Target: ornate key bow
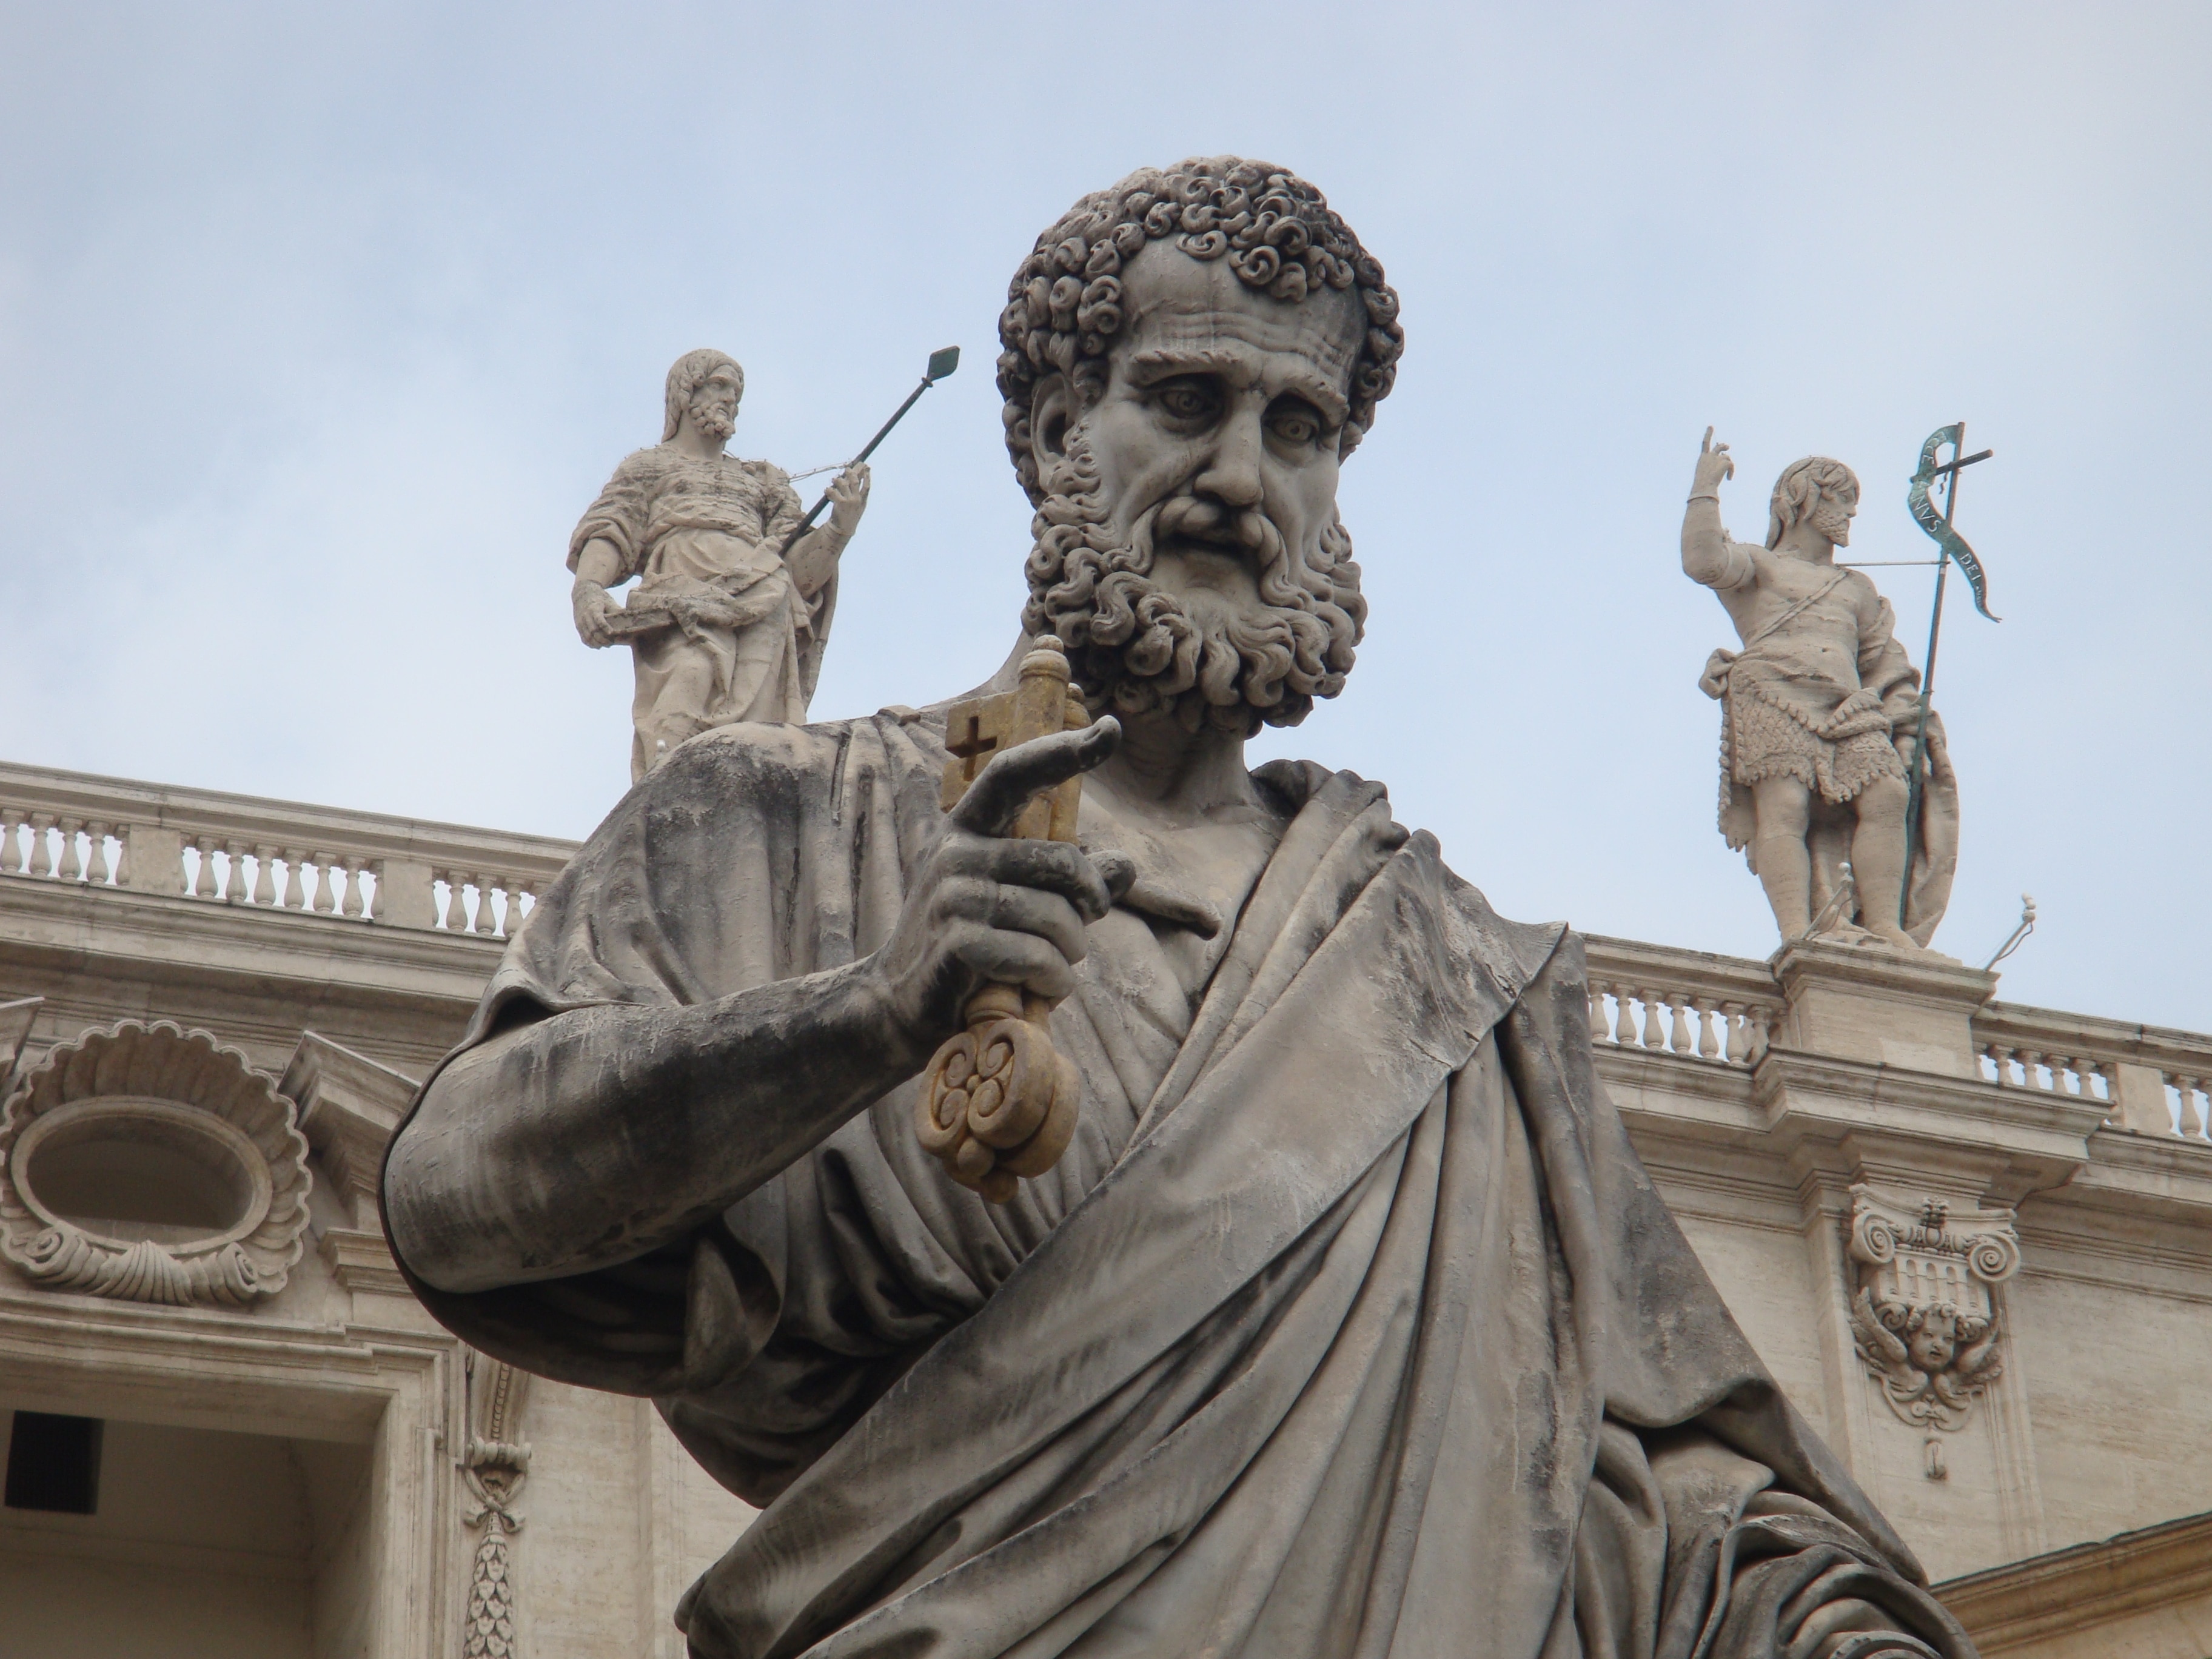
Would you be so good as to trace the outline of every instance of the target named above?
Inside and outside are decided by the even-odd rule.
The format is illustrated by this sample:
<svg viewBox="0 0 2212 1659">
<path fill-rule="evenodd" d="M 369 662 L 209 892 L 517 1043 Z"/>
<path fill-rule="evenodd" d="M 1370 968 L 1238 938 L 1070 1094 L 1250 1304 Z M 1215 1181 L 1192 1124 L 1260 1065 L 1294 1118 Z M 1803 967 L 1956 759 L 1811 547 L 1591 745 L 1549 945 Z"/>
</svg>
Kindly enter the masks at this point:
<svg viewBox="0 0 2212 1659">
<path fill-rule="evenodd" d="M 941 1044 L 924 1075 L 916 1112 L 919 1141 L 957 1182 L 999 1204 L 1012 1198 L 1020 1178 L 1042 1175 L 1056 1163 L 1071 1139 L 1077 1121 L 1080 1082 L 1076 1068 L 1051 1042 L 1048 1023 L 1053 1001 L 1016 987 L 988 983 L 972 995 L 963 1014 L 966 1029 Z M 954 705 L 948 718 L 947 748 L 951 752 L 940 790 L 940 805 L 950 812 L 993 754 L 1039 737 L 1088 726 L 1091 717 L 1070 684 L 1069 665 L 1059 640 L 1041 634 L 1022 660 L 1016 690 Z M 1075 842 L 1081 779 L 1073 777 L 1033 797 L 1007 832 L 1010 836 Z"/>
</svg>

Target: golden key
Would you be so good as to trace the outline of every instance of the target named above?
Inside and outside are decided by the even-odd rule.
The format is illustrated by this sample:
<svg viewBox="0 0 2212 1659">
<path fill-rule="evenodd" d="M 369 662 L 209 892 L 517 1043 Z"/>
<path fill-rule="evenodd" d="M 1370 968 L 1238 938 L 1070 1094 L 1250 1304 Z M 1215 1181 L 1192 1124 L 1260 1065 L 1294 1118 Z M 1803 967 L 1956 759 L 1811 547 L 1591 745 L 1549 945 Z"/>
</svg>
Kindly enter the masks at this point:
<svg viewBox="0 0 2212 1659">
<path fill-rule="evenodd" d="M 1042 1176 L 1058 1161 L 1072 1137 L 1078 1118 L 1080 1076 L 1051 1042 L 1048 1024 L 1053 1001 L 1012 986 L 991 983 L 974 993 L 963 1012 L 966 1029 L 941 1045 L 925 1073 L 915 1113 L 920 1142 L 959 1182 L 998 1204 L 1013 1197 L 1019 1178 Z M 1040 634 L 1022 661 L 1015 690 L 956 704 L 949 713 L 946 745 L 951 755 L 941 785 L 940 805 L 948 812 L 956 805 L 993 754 L 1038 737 L 1087 726 L 1091 717 L 1072 687 L 1065 651 L 1057 638 Z M 1074 777 L 1031 799 L 1007 833 L 1011 836 L 1075 842 L 1081 779 Z"/>
</svg>

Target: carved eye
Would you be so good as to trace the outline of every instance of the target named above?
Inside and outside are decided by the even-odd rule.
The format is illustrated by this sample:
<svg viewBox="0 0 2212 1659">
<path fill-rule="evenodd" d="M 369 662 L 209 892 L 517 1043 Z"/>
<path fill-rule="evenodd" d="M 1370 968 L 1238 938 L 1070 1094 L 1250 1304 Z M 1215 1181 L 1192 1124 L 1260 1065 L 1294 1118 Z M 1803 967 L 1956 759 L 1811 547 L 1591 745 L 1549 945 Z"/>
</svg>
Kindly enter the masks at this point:
<svg viewBox="0 0 2212 1659">
<path fill-rule="evenodd" d="M 1218 398 L 1210 387 L 1194 380 L 1182 380 L 1169 382 L 1156 389 L 1154 395 L 1160 408 L 1171 418 L 1180 421 L 1198 421 L 1210 416 L 1218 407 Z"/>
<path fill-rule="evenodd" d="M 1302 402 L 1291 402 L 1278 406 L 1270 411 L 1267 423 L 1270 433 L 1280 441 L 1295 446 L 1309 445 L 1317 441 L 1324 427 L 1318 412 Z"/>
</svg>

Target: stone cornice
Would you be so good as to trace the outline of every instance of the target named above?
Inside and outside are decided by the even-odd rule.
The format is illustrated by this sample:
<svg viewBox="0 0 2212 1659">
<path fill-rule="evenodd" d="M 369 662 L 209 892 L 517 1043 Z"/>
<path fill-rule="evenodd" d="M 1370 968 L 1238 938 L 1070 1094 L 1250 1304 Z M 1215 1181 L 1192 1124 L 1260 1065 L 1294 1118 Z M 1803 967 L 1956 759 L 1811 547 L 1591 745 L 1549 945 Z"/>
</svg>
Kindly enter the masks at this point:
<svg viewBox="0 0 2212 1659">
<path fill-rule="evenodd" d="M 505 947 L 496 937 L 391 927 L 356 919 L 24 878 L 0 878 L 0 950 L 9 962 L 71 970 L 96 970 L 141 980 L 234 978 L 250 987 L 293 981 L 332 985 L 393 1000 L 473 1004 Z"/>
<path fill-rule="evenodd" d="M 2088 1137 L 2103 1124 L 2105 1104 L 2060 1093 L 2002 1089 L 1989 1083 L 1776 1047 L 1763 1058 L 1753 1073 L 1754 1097 L 1778 1149 L 1808 1176 L 1856 1179 L 1861 1170 L 1904 1182 L 1942 1173 L 2007 1204 L 2070 1181 L 2089 1159 Z"/>
<path fill-rule="evenodd" d="M 2212 1512 L 2031 1558 L 1936 1585 L 1935 1593 L 1969 1631 L 1984 1655 L 1996 1655 L 2029 1643 L 2090 1632 L 2134 1613 L 2156 1609 L 2170 1613 L 2177 1605 L 2212 1595 Z"/>
</svg>

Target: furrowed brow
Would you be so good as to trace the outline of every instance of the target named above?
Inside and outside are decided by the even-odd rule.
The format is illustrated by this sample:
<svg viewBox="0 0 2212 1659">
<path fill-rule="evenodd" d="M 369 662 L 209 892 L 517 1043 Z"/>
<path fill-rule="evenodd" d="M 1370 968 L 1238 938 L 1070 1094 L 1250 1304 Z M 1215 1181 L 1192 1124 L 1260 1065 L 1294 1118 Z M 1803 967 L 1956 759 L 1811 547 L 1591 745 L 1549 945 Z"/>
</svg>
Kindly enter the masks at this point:
<svg viewBox="0 0 2212 1659">
<path fill-rule="evenodd" d="M 1127 374 L 1133 383 L 1146 386 L 1181 374 L 1211 373 L 1248 375 L 1252 366 L 1249 357 L 1218 349 L 1163 347 L 1136 353 L 1127 362 Z M 1349 404 L 1343 393 L 1324 378 L 1300 368 L 1272 373 L 1279 390 L 1292 392 L 1311 403 L 1331 424 L 1340 425 L 1349 416 Z"/>
</svg>

